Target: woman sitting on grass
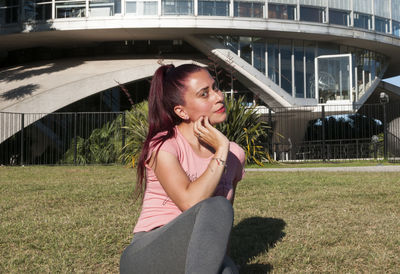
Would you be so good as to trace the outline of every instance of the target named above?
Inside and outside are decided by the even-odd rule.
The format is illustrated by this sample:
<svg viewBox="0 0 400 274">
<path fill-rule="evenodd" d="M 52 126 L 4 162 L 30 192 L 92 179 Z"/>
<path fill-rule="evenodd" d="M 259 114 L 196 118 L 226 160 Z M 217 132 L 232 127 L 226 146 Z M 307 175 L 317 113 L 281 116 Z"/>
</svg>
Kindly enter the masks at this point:
<svg viewBox="0 0 400 274">
<path fill-rule="evenodd" d="M 145 181 L 142 209 L 137 223 L 134 229 L 134 240 L 123 252 L 120 263 L 120 273 L 126 273 L 238 273 L 236 266 L 227 255 L 227 246 L 233 222 L 233 203 L 236 186 L 242 177 L 245 158 L 244 151 L 235 143 L 231 142 L 213 126 L 224 121 L 226 117 L 223 95 L 206 69 L 192 64 L 177 66 L 169 65 L 161 66 L 154 74 L 151 84 L 149 98 L 149 131 L 138 164 L 138 179 L 137 190 L 142 190 Z"/>
</svg>

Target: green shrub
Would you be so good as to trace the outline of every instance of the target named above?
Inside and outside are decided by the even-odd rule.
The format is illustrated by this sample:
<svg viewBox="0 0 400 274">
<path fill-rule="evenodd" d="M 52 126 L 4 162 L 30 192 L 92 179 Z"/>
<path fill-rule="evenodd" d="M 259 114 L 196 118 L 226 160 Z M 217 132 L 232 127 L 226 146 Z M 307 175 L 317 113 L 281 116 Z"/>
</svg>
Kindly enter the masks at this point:
<svg viewBox="0 0 400 274">
<path fill-rule="evenodd" d="M 240 97 L 239 99 L 225 98 L 227 117 L 225 122 L 217 125 L 218 129 L 227 136 L 227 138 L 241 146 L 246 151 L 246 160 L 248 164 L 254 163 L 263 166 L 262 162 L 270 158 L 268 153 L 265 150 L 263 144 L 267 142 L 270 128 L 267 123 L 261 120 L 261 114 L 257 113 L 257 109 L 255 105 L 247 108 L 244 104 L 244 97 Z"/>
</svg>

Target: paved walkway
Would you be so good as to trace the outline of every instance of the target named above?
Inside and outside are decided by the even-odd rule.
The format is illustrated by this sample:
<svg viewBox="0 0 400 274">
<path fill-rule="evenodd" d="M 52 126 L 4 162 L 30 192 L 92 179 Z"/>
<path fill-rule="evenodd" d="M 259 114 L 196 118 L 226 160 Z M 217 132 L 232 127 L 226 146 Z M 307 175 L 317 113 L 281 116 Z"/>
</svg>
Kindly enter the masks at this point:
<svg viewBox="0 0 400 274">
<path fill-rule="evenodd" d="M 370 166 L 352 167 L 321 167 L 299 168 L 246 168 L 245 170 L 249 172 L 306 172 L 400 172 L 400 165 L 387 166 L 379 165 L 374 166 Z"/>
</svg>

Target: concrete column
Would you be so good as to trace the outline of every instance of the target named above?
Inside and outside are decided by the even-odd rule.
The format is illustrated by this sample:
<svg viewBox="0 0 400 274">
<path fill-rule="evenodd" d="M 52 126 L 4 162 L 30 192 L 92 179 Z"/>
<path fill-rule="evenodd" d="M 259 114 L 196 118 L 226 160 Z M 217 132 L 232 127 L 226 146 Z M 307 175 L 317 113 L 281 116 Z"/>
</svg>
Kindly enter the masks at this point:
<svg viewBox="0 0 400 274">
<path fill-rule="evenodd" d="M 234 17 L 234 0 L 230 0 L 229 15 L 230 17 Z"/>
<path fill-rule="evenodd" d="M 389 0 L 389 5 L 390 15 L 389 28 L 389 32 L 387 32 L 391 34 L 393 33 L 392 20 L 392 12 L 393 14 L 392 9 L 392 0 Z"/>
<path fill-rule="evenodd" d="M 56 5 L 55 0 L 52 0 L 52 19 L 55 19 L 56 17 Z"/>
<path fill-rule="evenodd" d="M 295 64 L 294 47 L 294 42 L 292 39 L 291 44 L 291 66 L 292 84 L 292 97 L 295 98 L 296 96 L 295 76 Z"/>
<path fill-rule="evenodd" d="M 265 42 L 265 74 L 267 78 L 268 76 L 268 42 Z"/>
<path fill-rule="evenodd" d="M 281 55 L 280 46 L 280 42 L 278 39 L 278 68 L 279 74 L 278 78 L 280 79 L 278 79 L 279 87 L 281 87 Z"/>
<path fill-rule="evenodd" d="M 300 0 L 297 0 L 297 13 L 296 11 L 297 16 L 296 20 L 299 21 L 300 21 Z"/>
<path fill-rule="evenodd" d="M 85 3 L 85 16 L 86 18 L 89 17 L 89 0 L 86 0 Z"/>
<path fill-rule="evenodd" d="M 354 8 L 353 1 L 355 0 L 350 0 L 351 9 L 350 10 L 350 23 L 349 21 L 350 26 L 354 27 Z"/>
<path fill-rule="evenodd" d="M 198 16 L 198 0 L 194 0 L 194 16 Z"/>
<path fill-rule="evenodd" d="M 160 16 L 162 15 L 162 1 L 160 0 L 157 1 L 158 5 L 158 8 L 157 15 Z M 124 1 L 126 0 L 122 0 Z"/>
<path fill-rule="evenodd" d="M 376 31 L 375 30 L 375 12 L 374 5 L 375 7 L 374 2 L 374 0 L 371 0 L 372 10 L 372 19 L 370 20 L 372 20 L 371 24 L 372 22 L 371 26 L 372 24 L 372 30 Z"/>
<path fill-rule="evenodd" d="M 305 51 L 304 40 L 303 43 L 303 79 L 304 79 L 303 83 L 304 89 L 303 88 L 304 98 L 307 98 L 307 84 L 306 69 L 307 65 L 306 67 L 306 58 Z"/>
</svg>

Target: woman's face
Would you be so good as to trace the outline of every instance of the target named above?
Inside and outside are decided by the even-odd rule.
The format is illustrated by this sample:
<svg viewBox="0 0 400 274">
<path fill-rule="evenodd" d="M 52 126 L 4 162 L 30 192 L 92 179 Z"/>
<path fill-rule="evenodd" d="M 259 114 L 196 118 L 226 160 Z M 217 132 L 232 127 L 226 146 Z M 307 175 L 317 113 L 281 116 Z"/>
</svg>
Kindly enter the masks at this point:
<svg viewBox="0 0 400 274">
<path fill-rule="evenodd" d="M 192 73 L 186 81 L 186 89 L 184 93 L 184 98 L 185 104 L 183 108 L 186 113 L 189 117 L 190 121 L 196 121 L 202 116 L 207 116 L 211 124 L 218 124 L 226 120 L 226 115 L 223 92 L 222 94 L 214 80 L 206 70 L 202 68 L 202 70 Z"/>
</svg>

